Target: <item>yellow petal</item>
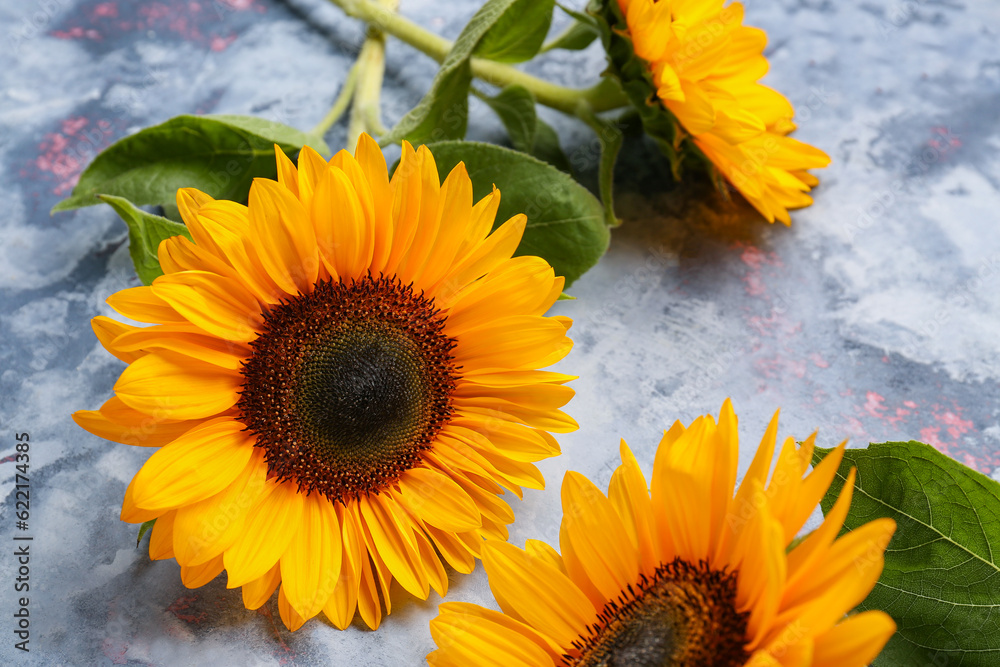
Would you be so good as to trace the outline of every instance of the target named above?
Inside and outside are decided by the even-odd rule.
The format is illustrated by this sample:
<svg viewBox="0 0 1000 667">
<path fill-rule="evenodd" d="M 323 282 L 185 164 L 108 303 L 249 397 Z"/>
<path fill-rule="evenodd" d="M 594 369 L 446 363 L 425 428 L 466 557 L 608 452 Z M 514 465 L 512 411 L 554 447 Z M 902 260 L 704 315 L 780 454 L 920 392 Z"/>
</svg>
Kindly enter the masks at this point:
<svg viewBox="0 0 1000 667">
<path fill-rule="evenodd" d="M 136 321 L 150 323 L 183 323 L 188 321 L 160 297 L 154 294 L 151 286 L 141 286 L 120 291 L 108 297 L 106 301 L 110 307 L 122 315 Z"/>
<path fill-rule="evenodd" d="M 229 575 L 228 587 L 232 588 L 243 585 L 262 576 L 277 563 L 299 528 L 304 510 L 304 496 L 300 494 L 294 484 L 268 482 L 264 497 L 248 516 L 242 533 L 234 545 L 225 552 L 225 565 Z"/>
<path fill-rule="evenodd" d="M 153 294 L 166 303 L 192 323 L 209 334 L 228 340 L 243 343 L 255 340 L 261 331 L 262 321 L 258 302 L 243 286 L 233 279 L 203 271 L 186 271 L 158 278 L 152 286 Z"/>
<path fill-rule="evenodd" d="M 446 476 L 429 468 L 417 467 L 404 472 L 399 481 L 401 491 L 400 502 L 411 512 L 425 522 L 443 530 L 457 532 L 467 531 L 481 526 L 480 512 L 469 496 L 464 492 L 460 486 Z"/>
<path fill-rule="evenodd" d="M 214 580 L 223 571 L 223 559 L 221 553 L 218 556 L 203 563 L 197 565 L 187 566 L 181 566 L 181 579 L 183 584 L 190 589 L 198 588 Z"/>
<path fill-rule="evenodd" d="M 566 535 L 588 578 L 606 599 L 614 599 L 629 586 L 638 582 L 638 553 L 610 502 L 591 481 L 578 473 L 571 471 L 564 476 L 562 488 L 563 524 L 566 528 Z"/>
<path fill-rule="evenodd" d="M 117 442 L 134 446 L 158 447 L 168 444 L 201 422 L 197 420 L 177 421 L 147 414 L 129 407 L 116 396 L 112 396 L 98 411 L 78 411 L 71 416 L 79 426 L 100 437 Z"/>
<path fill-rule="evenodd" d="M 270 599 L 281 580 L 280 569 L 279 565 L 275 564 L 266 574 L 252 581 L 248 582 L 242 586 L 242 597 L 245 607 L 249 610 L 254 610 L 259 608 Z"/>
<path fill-rule="evenodd" d="M 556 664 L 550 654 L 520 630 L 524 625 L 513 626 L 501 613 L 489 617 L 467 614 L 442 614 L 430 622 L 431 635 L 441 649 L 427 657 L 432 665 L 435 653 L 457 665 L 480 665 L 484 667 L 548 667 Z"/>
<path fill-rule="evenodd" d="M 283 584 L 279 590 L 278 605 L 280 618 L 288 629 L 293 632 L 300 628 L 304 624 L 307 619 L 296 612 L 291 606 L 285 593 L 285 588 Z"/>
<path fill-rule="evenodd" d="M 489 578 L 491 588 L 495 591 L 501 591 L 503 595 L 527 623 L 552 639 L 565 649 L 596 619 L 596 611 L 590 601 L 567 576 L 541 559 L 533 557 L 510 544 L 492 541 L 483 546 L 483 564 Z"/>
<path fill-rule="evenodd" d="M 254 449 L 243 430 L 243 424 L 224 416 L 196 427 L 170 444 L 160 449 L 151 456 L 136 475 L 133 499 L 137 507 L 152 510 L 180 507 L 215 495 L 231 484 L 246 466 Z"/>
<path fill-rule="evenodd" d="M 356 611 L 362 570 L 362 558 L 369 559 L 363 547 L 356 519 L 344 506 L 336 506 L 336 512 L 342 531 L 342 560 L 341 570 L 333 592 L 323 609 L 324 613 L 336 628 L 343 630 L 351 623 Z"/>
<path fill-rule="evenodd" d="M 250 237 L 263 267 L 274 282 L 289 294 L 309 293 L 318 276 L 320 262 L 314 228 L 308 223 L 309 215 L 301 202 L 275 181 L 257 178 L 252 185 L 249 196 Z M 300 193 L 305 182 L 300 180 Z"/>
<path fill-rule="evenodd" d="M 234 480 L 223 491 L 201 501 L 178 508 L 175 524 L 174 548 L 177 561 L 183 565 L 195 565 L 215 557 L 233 544 L 242 532 L 247 514 L 263 495 L 267 470 L 263 449 L 253 448 L 250 460 Z"/>
<path fill-rule="evenodd" d="M 340 575 L 342 554 L 341 529 L 334 507 L 324 496 L 313 494 L 306 498 L 301 522 L 296 535 L 292 539 L 280 560 L 283 591 L 295 611 L 304 618 L 315 616 L 324 606 L 333 593 Z"/>
<path fill-rule="evenodd" d="M 242 377 L 240 373 L 165 351 L 147 355 L 128 366 L 115 384 L 115 392 L 124 403 L 135 410 L 173 420 L 199 419 L 214 416 L 237 404 Z"/>
<path fill-rule="evenodd" d="M 149 543 L 149 555 L 152 560 L 159 560 L 173 557 L 172 543 L 173 541 L 173 528 L 175 513 L 174 511 L 169 511 L 157 519 L 150 534 Z"/>
<path fill-rule="evenodd" d="M 410 593 L 425 600 L 429 592 L 429 586 L 412 534 L 412 525 L 393 508 L 394 501 L 384 493 L 377 496 L 363 496 L 359 501 L 359 506 L 365 525 L 370 533 L 379 555 L 385 562 L 393 576 Z"/>
<path fill-rule="evenodd" d="M 885 612 L 873 610 L 851 616 L 815 640 L 814 657 L 812 665 L 816 667 L 863 667 L 873 661 L 894 633 L 897 625 Z"/>
</svg>

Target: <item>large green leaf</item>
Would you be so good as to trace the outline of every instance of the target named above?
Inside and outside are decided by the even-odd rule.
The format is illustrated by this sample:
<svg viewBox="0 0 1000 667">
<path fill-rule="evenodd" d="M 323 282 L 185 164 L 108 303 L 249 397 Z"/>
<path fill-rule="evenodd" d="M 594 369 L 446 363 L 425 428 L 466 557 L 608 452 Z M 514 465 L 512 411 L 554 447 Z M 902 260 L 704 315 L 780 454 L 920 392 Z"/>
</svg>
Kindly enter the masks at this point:
<svg viewBox="0 0 1000 667">
<path fill-rule="evenodd" d="M 484 101 L 493 109 L 505 126 L 515 149 L 534 156 L 566 172 L 570 171 L 569 161 L 561 149 L 557 135 L 554 130 L 537 116 L 535 97 L 529 90 L 519 85 L 511 85 L 506 87 L 495 97 L 484 97 Z"/>
<path fill-rule="evenodd" d="M 870 445 L 866 450 L 848 449 L 836 479 L 821 503 L 824 513 L 830 510 L 852 466 L 859 471 L 853 501 L 843 531 L 851 531 L 880 516 L 895 519 L 898 528 L 885 554 L 885 569 L 879 581 L 860 609 L 883 609 L 895 619 L 899 629 L 874 664 L 880 666 L 915 665 L 982 667 L 1000 665 L 1000 484 L 919 442 L 892 442 Z M 831 451 L 816 449 L 814 464 Z"/>
<path fill-rule="evenodd" d="M 486 34 L 496 27 L 499 35 L 508 34 L 519 13 L 538 18 L 532 8 L 534 0 L 489 0 L 476 13 L 463 29 L 445 58 L 430 88 L 418 105 L 405 115 L 380 141 L 384 145 L 407 140 L 416 144 L 463 138 L 467 129 L 469 88 L 472 80 L 471 59 L 476 53 Z M 495 43 L 485 43 L 499 58 L 505 54 L 523 54 L 525 44 L 498 38 Z M 538 4 L 548 4 L 549 21 L 553 6 L 546 0 Z M 544 32 L 535 50 L 540 47 Z"/>
<path fill-rule="evenodd" d="M 157 252 L 160 242 L 171 237 L 181 235 L 190 239 L 191 237 L 185 225 L 168 219 L 145 212 L 124 198 L 108 195 L 99 195 L 100 199 L 112 206 L 129 228 L 129 250 L 138 276 L 143 284 L 148 285 L 157 277 L 163 274 L 158 258 Z"/>
<path fill-rule="evenodd" d="M 499 62 L 510 63 L 524 62 L 531 59 L 540 51 L 551 24 L 555 0 L 515 0 L 499 17 L 487 32 L 474 50 L 474 56 Z"/>
<path fill-rule="evenodd" d="M 121 196 L 137 205 L 173 205 L 178 188 L 195 187 L 214 197 L 239 201 L 245 200 L 254 177 L 276 178 L 274 150 L 275 143 L 287 153 L 295 153 L 307 144 L 324 153 L 329 153 L 329 148 L 322 140 L 285 125 L 251 117 L 233 116 L 195 116 L 183 115 L 123 138 L 100 153 L 84 171 L 70 197 L 57 204 L 51 211 L 62 211 L 99 203 L 98 194 Z"/>
<path fill-rule="evenodd" d="M 489 194 L 494 184 L 501 190 L 502 196 L 496 225 L 519 213 L 525 213 L 528 219 L 525 235 L 517 251 L 517 255 L 539 255 L 553 265 L 557 274 L 565 276 L 567 287 L 597 262 L 607 249 L 610 236 L 601 204 L 593 195 L 565 173 L 524 153 L 493 145 L 474 142 L 449 141 L 430 145 L 442 180 L 458 162 L 464 162 L 472 181 L 476 201 Z"/>
</svg>

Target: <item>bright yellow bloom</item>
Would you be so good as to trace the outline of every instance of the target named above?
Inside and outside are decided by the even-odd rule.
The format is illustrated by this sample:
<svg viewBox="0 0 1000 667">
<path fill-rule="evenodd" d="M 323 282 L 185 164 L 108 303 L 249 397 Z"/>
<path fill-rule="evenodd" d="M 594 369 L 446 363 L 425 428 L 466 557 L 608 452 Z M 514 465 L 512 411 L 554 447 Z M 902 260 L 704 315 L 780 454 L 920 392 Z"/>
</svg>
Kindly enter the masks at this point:
<svg viewBox="0 0 1000 667">
<path fill-rule="evenodd" d="M 734 497 L 738 453 L 736 417 L 728 400 L 723 404 L 718 424 L 711 416 L 698 417 L 686 430 L 678 421 L 664 436 L 656 454 L 650 487 L 627 445 L 621 444 L 622 465 L 612 475 L 607 496 L 581 474 L 568 472 L 562 486 L 561 554 L 545 543 L 529 539 L 524 550 L 502 542 L 487 542 L 482 560 L 501 613 L 464 603 L 444 603 L 430 629 L 439 648 L 427 657 L 432 666 L 489 665 L 508 667 L 568 665 L 696 666 L 733 667 L 737 665 L 855 667 L 869 664 L 896 630 L 893 620 L 879 610 L 846 616 L 872 590 L 883 568 L 883 552 L 896 526 L 891 519 L 878 519 L 836 540 L 853 496 L 854 470 L 823 524 L 786 553 L 787 549 L 829 487 L 843 457 L 843 444 L 807 475 L 816 434 L 797 447 L 793 438 L 785 439 L 773 474 L 767 479 L 776 444 L 777 413 L 769 426 L 753 461 Z"/>
<path fill-rule="evenodd" d="M 790 225 L 789 209 L 803 207 L 813 203 L 808 193 L 819 181 L 804 170 L 825 167 L 830 159 L 823 151 L 785 136 L 795 128 L 793 107 L 783 95 L 757 82 L 768 70 L 769 65 L 762 53 L 768 39 L 762 30 L 742 25 L 745 10 L 739 1 L 725 6 L 725 0 L 617 0 L 625 19 L 635 54 L 645 61 L 658 99 L 691 136 L 693 141 L 718 169 L 770 223 L 776 219 Z"/>
<path fill-rule="evenodd" d="M 356 609 L 372 629 L 390 609 L 390 582 L 425 600 L 431 587 L 444 596 L 449 579 L 441 558 L 458 572 L 470 573 L 485 539 L 505 539 L 514 514 L 497 495 L 544 486 L 534 462 L 560 452 L 550 432 L 574 431 L 576 423 L 558 409 L 573 397 L 566 375 L 536 370 L 560 360 L 571 349 L 568 318 L 542 316 L 560 295 L 564 282 L 542 258 L 512 257 L 525 228 L 525 216 L 516 215 L 490 234 L 501 196 L 498 190 L 474 204 L 471 181 L 460 163 L 441 184 L 431 152 L 404 143 L 402 161 L 390 181 L 382 153 L 370 137 L 362 136 L 354 156 L 342 150 L 328 162 L 306 147 L 295 165 L 278 150 L 278 181 L 256 179 L 246 206 L 188 189 L 178 192 L 178 205 L 194 242 L 175 236 L 158 246 L 163 275 L 147 287 L 129 288 L 110 297 L 107 303 L 126 318 L 155 325 L 141 328 L 98 316 L 93 325 L 102 345 L 127 364 L 111 398 L 99 411 L 80 411 L 73 416 L 85 430 L 118 442 L 159 448 L 140 469 L 125 492 L 121 519 L 132 523 L 157 519 L 149 540 L 152 559 L 176 557 L 184 585 L 197 588 L 227 570 L 229 588 L 240 586 L 247 609 L 261 607 L 280 584 L 278 604 L 282 620 L 293 631 L 321 611 L 340 629 L 350 624 Z"/>
</svg>

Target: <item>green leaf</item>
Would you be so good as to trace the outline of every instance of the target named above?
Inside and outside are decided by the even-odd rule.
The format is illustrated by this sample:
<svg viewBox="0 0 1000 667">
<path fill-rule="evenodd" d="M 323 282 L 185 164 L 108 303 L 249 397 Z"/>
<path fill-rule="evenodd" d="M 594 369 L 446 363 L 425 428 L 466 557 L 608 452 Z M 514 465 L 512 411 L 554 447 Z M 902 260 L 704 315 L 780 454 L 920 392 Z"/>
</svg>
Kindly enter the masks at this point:
<svg viewBox="0 0 1000 667">
<path fill-rule="evenodd" d="M 824 514 L 830 511 L 853 465 L 858 475 L 852 503 L 843 532 L 853 530 L 874 519 L 888 516 L 897 522 L 897 530 L 885 554 L 885 568 L 878 583 L 859 609 L 882 609 L 894 618 L 899 629 L 873 665 L 960 665 L 964 667 L 985 667 L 1000 664 L 1000 484 L 948 457 L 928 445 L 914 441 L 873 444 L 864 450 L 848 449 L 833 484 L 821 503 Z M 817 448 L 813 458 L 814 465 L 831 451 Z"/>
<path fill-rule="evenodd" d="M 517 63 L 529 60 L 539 53 L 550 27 L 554 8 L 554 0 L 514 0 L 500 16 L 485 34 L 473 52 L 475 56 L 503 63 Z"/>
<path fill-rule="evenodd" d="M 536 123 L 535 145 L 530 153 L 535 157 L 554 166 L 561 171 L 571 174 L 572 170 L 569 160 L 561 148 L 558 136 L 553 128 L 539 117 Z"/>
<path fill-rule="evenodd" d="M 294 153 L 307 144 L 328 155 L 330 149 L 322 140 L 284 125 L 250 117 L 232 116 L 195 116 L 183 115 L 125 137 L 101 152 L 84 171 L 70 197 L 57 204 L 51 212 L 67 210 L 99 203 L 96 196 L 102 194 L 120 196 L 138 205 L 174 205 L 177 189 L 184 187 L 196 187 L 215 198 L 239 201 L 245 200 L 254 177 L 276 178 L 274 143 L 287 153 Z"/>
<path fill-rule="evenodd" d="M 502 121 L 516 150 L 530 154 L 566 172 L 570 171 L 569 162 L 560 147 L 558 137 L 554 130 L 537 116 L 535 96 L 526 88 L 519 85 L 508 85 L 496 96 L 482 98 L 494 111 Z"/>
<path fill-rule="evenodd" d="M 139 278 L 144 285 L 148 285 L 157 277 L 163 274 L 157 255 L 157 250 L 161 241 L 174 236 L 182 235 L 190 239 L 190 234 L 183 224 L 145 212 L 124 198 L 108 195 L 99 195 L 99 199 L 112 206 L 129 228 L 129 250 Z"/>
<path fill-rule="evenodd" d="M 610 236 L 601 204 L 592 194 L 565 173 L 526 154 L 494 145 L 474 142 L 449 141 L 430 145 L 442 180 L 458 162 L 464 162 L 473 184 L 474 197 L 477 201 L 490 193 L 494 184 L 501 190 L 502 196 L 496 222 L 496 227 L 518 213 L 525 213 L 528 219 L 525 234 L 517 251 L 517 255 L 537 255 L 543 257 L 555 268 L 556 274 L 566 276 L 566 288 L 597 262 L 607 249 Z"/>
<path fill-rule="evenodd" d="M 589 15 L 574 11 L 557 3 L 560 9 L 575 19 L 561 34 L 547 43 L 542 47 L 541 52 L 545 52 L 556 49 L 573 50 L 582 50 L 591 44 L 600 35 L 595 19 Z"/>
<path fill-rule="evenodd" d="M 464 138 L 467 126 L 469 90 L 472 78 L 471 59 L 474 54 L 486 56 L 477 52 L 477 48 L 491 30 L 497 25 L 499 35 L 508 32 L 509 22 L 515 20 L 519 13 L 538 17 L 532 7 L 534 0 L 489 0 L 476 13 L 463 29 L 445 58 L 430 88 L 418 105 L 405 115 L 380 141 L 383 146 L 405 140 L 418 144 Z M 508 42 L 497 37 L 495 43 L 485 45 L 498 53 L 523 54 L 526 46 L 520 42 Z M 544 0 L 539 5 L 549 5 L 548 13 L 551 19 L 551 3 Z"/>
<path fill-rule="evenodd" d="M 152 519 L 141 524 L 138 534 L 136 544 L 136 548 L 138 548 L 142 539 L 147 532 L 151 531 L 157 519 Z"/>
</svg>

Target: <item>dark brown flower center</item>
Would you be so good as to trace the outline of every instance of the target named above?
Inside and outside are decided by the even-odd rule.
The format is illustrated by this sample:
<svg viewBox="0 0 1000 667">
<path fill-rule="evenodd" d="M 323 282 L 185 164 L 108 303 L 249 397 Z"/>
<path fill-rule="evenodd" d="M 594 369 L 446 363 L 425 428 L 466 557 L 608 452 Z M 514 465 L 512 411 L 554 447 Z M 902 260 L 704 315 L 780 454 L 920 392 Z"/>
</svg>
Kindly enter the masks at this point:
<svg viewBox="0 0 1000 667">
<path fill-rule="evenodd" d="M 434 307 L 433 301 L 390 279 L 367 277 L 350 283 L 321 281 L 310 294 L 300 294 L 271 308 L 264 316 L 264 332 L 252 343 L 253 353 L 243 366 L 244 383 L 238 407 L 242 421 L 256 436 L 256 445 L 264 449 L 270 477 L 297 482 L 302 493 L 320 492 L 333 501 L 342 502 L 365 493 L 378 493 L 416 463 L 452 413 L 451 398 L 457 377 L 450 353 L 456 342 L 443 334 L 444 318 Z"/>
<path fill-rule="evenodd" d="M 564 664 L 577 667 L 733 667 L 744 665 L 749 657 L 744 648 L 748 613 L 736 611 L 736 574 L 713 570 L 705 562 L 695 565 L 680 559 L 659 567 L 651 578 L 643 576 L 636 587 L 630 587 L 617 599 L 607 603 L 587 635 L 574 642 L 575 652 L 564 657 Z"/>
</svg>

